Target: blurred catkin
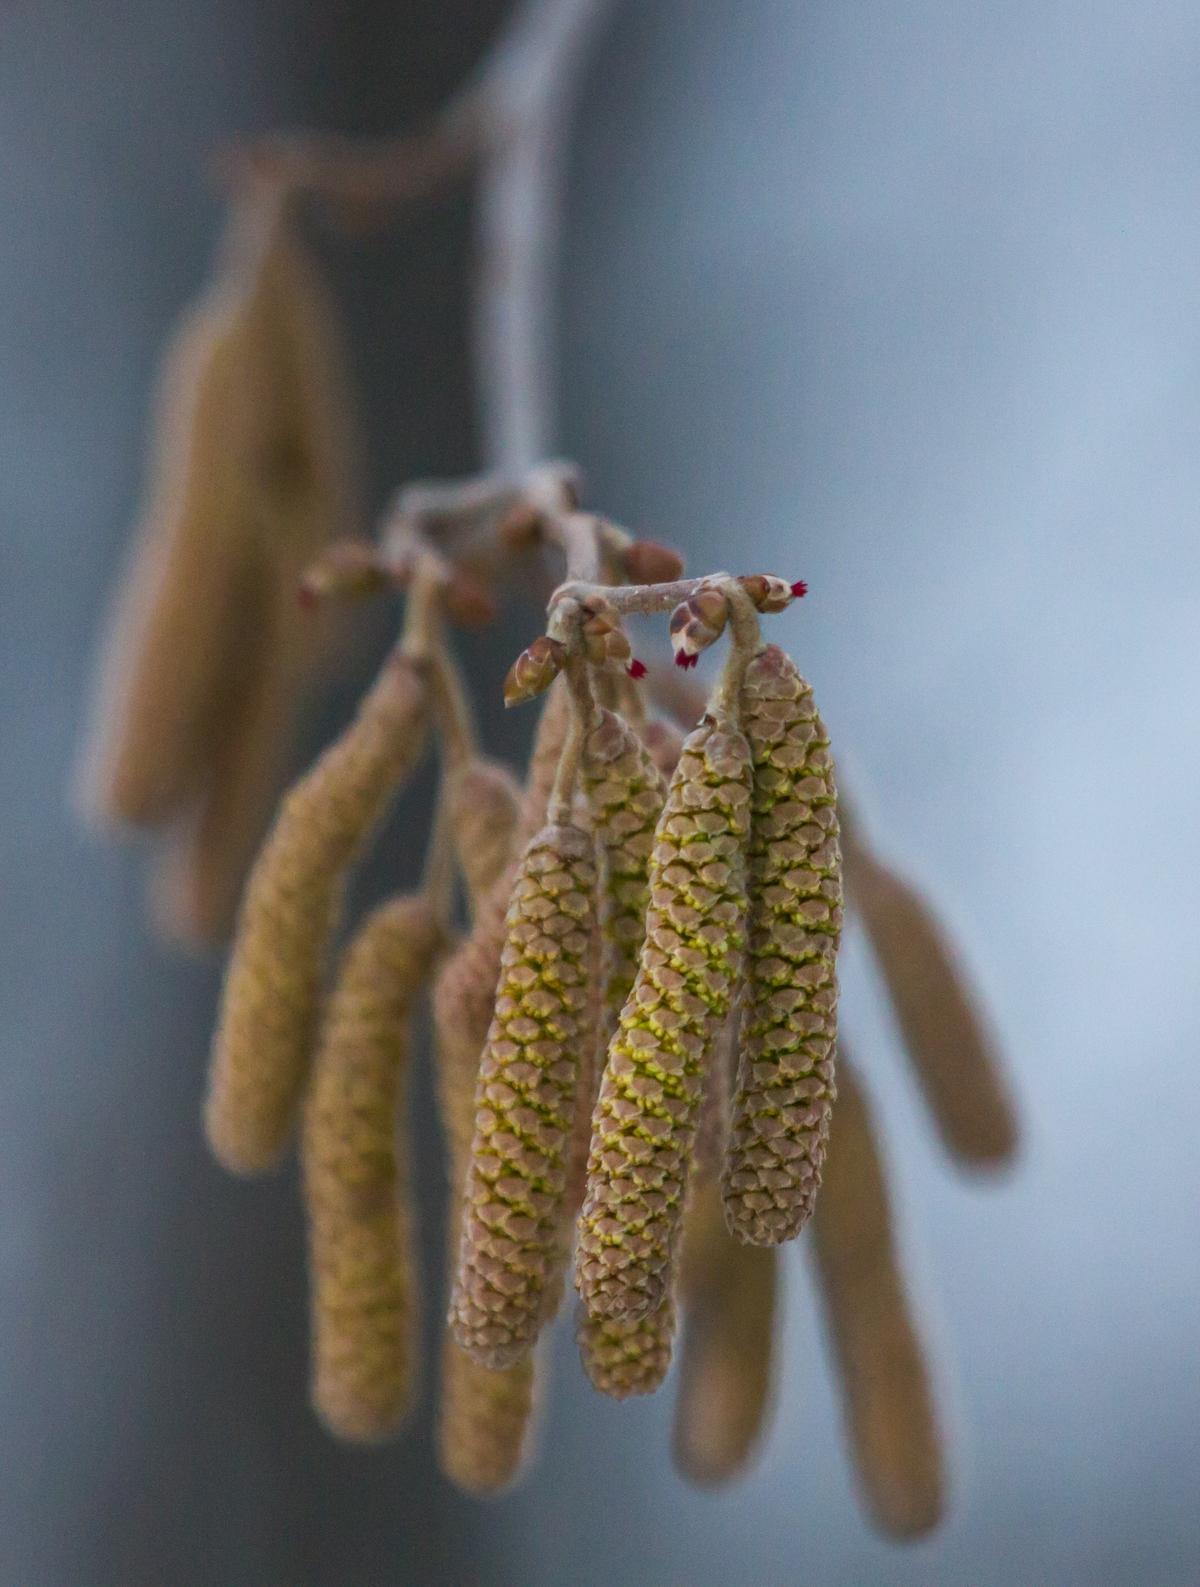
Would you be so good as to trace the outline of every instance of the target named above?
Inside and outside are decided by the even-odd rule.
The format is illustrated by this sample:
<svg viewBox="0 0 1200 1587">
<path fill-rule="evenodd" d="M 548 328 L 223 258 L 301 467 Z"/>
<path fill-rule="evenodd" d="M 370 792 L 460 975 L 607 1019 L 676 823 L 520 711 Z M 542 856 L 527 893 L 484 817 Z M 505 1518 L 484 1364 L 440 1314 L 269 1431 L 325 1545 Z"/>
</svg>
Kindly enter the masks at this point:
<svg viewBox="0 0 1200 1587">
<path fill-rule="evenodd" d="M 673 724 L 662 720 L 650 720 L 641 727 L 640 734 L 651 759 L 665 779 L 669 781 L 678 762 L 684 739 L 683 732 Z"/>
<path fill-rule="evenodd" d="M 747 1246 L 736 1240 L 726 1227 L 717 1179 L 700 1176 L 686 1216 L 680 1289 L 684 1316 L 673 1437 L 674 1460 L 681 1473 L 699 1486 L 714 1486 L 740 1475 L 761 1442 L 770 1414 L 773 1391 L 779 1253 L 772 1247 Z"/>
<path fill-rule="evenodd" d="M 610 1049 L 595 1112 L 587 1194 L 579 1226 L 577 1284 L 593 1317 L 638 1317 L 656 1308 L 668 1291 L 706 1070 L 731 1006 L 744 943 L 745 863 L 751 788 L 750 750 L 744 735 L 707 719 L 686 739 L 656 834 L 650 869 L 650 903 L 639 970 Z"/>
<path fill-rule="evenodd" d="M 253 1173 L 271 1166 L 286 1146 L 309 1065 L 320 1002 L 327 948 L 333 931 L 346 872 L 421 752 L 426 726 L 426 688 L 421 674 L 405 656 L 390 657 L 350 726 L 288 794 L 249 880 L 225 981 L 213 1055 L 205 1118 L 209 1141 L 217 1157 L 234 1172 Z"/>
<path fill-rule="evenodd" d="M 530 1454 L 530 1429 L 536 1411 L 539 1377 L 534 1356 L 529 1356 L 506 1368 L 494 1370 L 474 1361 L 448 1333 L 442 1346 L 442 1370 L 437 1439 L 439 1465 L 444 1474 L 463 1491 L 482 1496 L 501 1492 L 517 1479 Z"/>
<path fill-rule="evenodd" d="M 856 823 L 847 823 L 845 846 L 848 896 L 861 918 L 878 961 L 915 1074 L 945 1147 L 966 1165 L 996 1166 L 1011 1159 L 1017 1149 L 1018 1127 L 1002 1062 L 984 1013 L 953 948 L 922 892 L 874 856 L 866 847 Z"/>
<path fill-rule="evenodd" d="M 393 1432 L 410 1408 L 419 1347 L 418 1280 L 408 1173 L 408 1130 L 404 1102 L 413 1005 L 443 939 L 435 912 L 423 897 L 403 897 L 380 907 L 362 925 L 343 957 L 322 1028 L 303 1122 L 302 1163 L 308 1212 L 313 1352 L 312 1400 L 323 1421 L 338 1436 L 355 1441 L 374 1441 Z"/>
<path fill-rule="evenodd" d="M 544 1289 L 558 1233 L 575 1102 L 578 1054 L 586 1020 L 588 955 L 594 908 L 595 870 L 591 836 L 573 825 L 549 825 L 531 841 L 522 859 L 508 912 L 494 1016 L 480 1065 L 474 1135 L 464 1191 L 462 1239 L 451 1309 L 452 1328 L 460 1344 L 485 1366 L 507 1366 L 528 1353 L 536 1339 Z"/>
<path fill-rule="evenodd" d="M 510 859 L 514 835 L 521 811 L 522 792 L 512 772 L 500 763 L 477 755 L 451 771 L 447 781 L 447 818 L 473 913 L 477 914 L 481 904 L 504 871 Z"/>
<path fill-rule="evenodd" d="M 844 1051 L 841 1056 L 839 1093 L 823 1188 L 813 1221 L 816 1274 L 828 1331 L 836 1356 L 850 1441 L 862 1488 L 873 1516 L 882 1529 L 896 1536 L 915 1536 L 931 1530 L 943 1516 L 944 1492 L 940 1436 L 928 1369 L 909 1304 L 895 1246 L 884 1170 L 863 1092 Z"/>
<path fill-rule="evenodd" d="M 295 594 L 302 568 L 320 548 L 354 528 L 358 471 L 351 403 L 335 306 L 298 238 L 281 195 L 256 194 L 235 208 L 216 281 L 171 345 L 161 391 L 149 498 L 113 627 L 87 772 L 91 806 L 112 819 L 152 825 L 177 816 L 158 891 L 157 918 L 172 935 L 188 941 L 213 940 L 228 931 L 242 881 L 271 811 L 300 698 L 329 649 L 330 620 L 300 610 Z"/>
<path fill-rule="evenodd" d="M 836 959 L 842 919 L 841 864 L 833 767 L 827 735 L 807 685 L 788 656 L 770 645 L 750 662 L 741 693 L 741 717 L 755 763 L 748 883 L 749 909 L 746 1001 L 741 1034 L 742 1049 L 723 1186 L 730 1231 L 749 1244 L 776 1244 L 794 1237 L 811 1214 L 820 1182 L 833 1102 L 837 996 Z"/>
</svg>

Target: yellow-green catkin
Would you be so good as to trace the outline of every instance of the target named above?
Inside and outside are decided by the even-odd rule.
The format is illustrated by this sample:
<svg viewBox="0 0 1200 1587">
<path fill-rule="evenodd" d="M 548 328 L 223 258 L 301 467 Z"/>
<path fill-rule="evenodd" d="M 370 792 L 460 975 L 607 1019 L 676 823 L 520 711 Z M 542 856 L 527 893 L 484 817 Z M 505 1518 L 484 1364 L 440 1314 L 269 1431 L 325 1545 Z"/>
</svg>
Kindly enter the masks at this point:
<svg viewBox="0 0 1200 1587">
<path fill-rule="evenodd" d="M 426 687 L 420 671 L 401 654 L 390 659 L 362 703 L 353 723 L 285 797 L 275 824 L 250 877 L 225 981 L 211 1067 L 204 1123 L 214 1154 L 232 1171 L 251 1174 L 272 1166 L 287 1145 L 308 1071 L 322 992 L 326 955 L 347 870 L 421 752 L 426 724 Z"/>
<path fill-rule="evenodd" d="M 903 1538 L 931 1531 L 943 1515 L 945 1499 L 941 1441 L 931 1383 L 918 1330 L 912 1315 L 895 1244 L 884 1170 L 865 1097 L 844 1052 L 841 1056 L 839 1094 L 823 1188 L 812 1224 L 816 1273 L 828 1332 L 837 1360 L 847 1428 L 859 1479 L 875 1522 L 886 1532 Z"/>
<path fill-rule="evenodd" d="M 810 1216 L 820 1183 L 833 1103 L 837 996 L 836 959 L 842 920 L 841 869 L 833 765 L 827 736 L 808 687 L 788 656 L 770 645 L 750 662 L 741 693 L 741 716 L 754 759 L 754 788 L 748 880 L 749 907 L 746 1003 L 741 1036 L 742 1051 L 723 1186 L 730 1230 L 748 1244 L 775 1244 L 793 1238 Z"/>
<path fill-rule="evenodd" d="M 614 712 L 600 708 L 586 734 L 581 759 L 581 781 L 599 851 L 602 889 L 601 926 L 602 938 L 603 1035 L 612 1035 L 636 976 L 650 898 L 649 866 L 656 828 L 665 800 L 667 786 L 638 735 Z"/>
<path fill-rule="evenodd" d="M 734 997 L 744 943 L 745 851 L 749 830 L 751 779 L 750 749 L 742 733 L 707 718 L 686 740 L 656 832 L 650 867 L 650 902 L 639 969 L 610 1048 L 594 1117 L 587 1194 L 580 1219 L 576 1279 L 585 1304 L 592 1317 L 639 1317 L 659 1307 L 669 1288 L 706 1069 Z"/>
<path fill-rule="evenodd" d="M 997 1166 L 1010 1160 L 1017 1150 L 1018 1124 L 1003 1063 L 983 1009 L 942 926 L 922 892 L 869 851 L 855 823 L 843 822 L 848 898 L 861 919 L 877 958 L 907 1051 L 943 1143 L 952 1154 L 969 1166 Z"/>
<path fill-rule="evenodd" d="M 404 1099 L 413 1004 L 443 939 L 436 915 L 423 897 L 404 897 L 384 905 L 369 917 L 346 950 L 326 1014 L 304 1114 L 302 1165 L 308 1215 L 312 1325 L 312 1399 L 317 1412 L 332 1432 L 351 1441 L 375 1441 L 395 1431 L 411 1404 L 419 1348 L 418 1277 L 410 1196 Z"/>
<path fill-rule="evenodd" d="M 673 1294 L 669 1291 L 653 1310 L 636 1318 L 592 1318 L 580 1304 L 577 1326 L 577 1341 L 582 1363 L 590 1381 L 598 1391 L 617 1399 L 653 1393 L 663 1384 L 669 1370 L 676 1324 L 676 1308 Z"/>
<path fill-rule="evenodd" d="M 773 1400 L 779 1253 L 772 1247 L 750 1247 L 735 1240 L 726 1229 L 718 1181 L 708 1176 L 700 1178 L 686 1216 L 680 1289 L 684 1313 L 672 1452 L 679 1471 L 695 1484 L 706 1487 L 728 1482 L 744 1470 L 764 1437 Z"/>
<path fill-rule="evenodd" d="M 450 1315 L 456 1340 L 484 1366 L 506 1367 L 527 1354 L 535 1342 L 558 1233 L 575 1105 L 578 1054 L 587 1019 L 589 946 L 594 912 L 595 870 L 591 835 L 570 824 L 544 827 L 524 852 L 508 913 L 494 1015 L 480 1065 L 474 1136 L 464 1190 L 461 1246 Z"/>
<path fill-rule="evenodd" d="M 446 960 L 435 984 L 433 1010 L 439 1102 L 447 1141 L 447 1169 L 450 1195 L 447 1219 L 448 1269 L 453 1272 L 459 1249 L 461 1200 L 474 1129 L 475 1089 L 480 1057 L 492 1016 L 503 921 L 498 899 L 485 898 L 473 931 Z M 462 1490 L 479 1495 L 499 1492 L 515 1480 L 530 1454 L 532 1417 L 537 1397 L 537 1363 L 532 1356 L 500 1370 L 483 1366 L 466 1354 L 448 1330 L 442 1344 L 436 1439 L 438 1462 L 444 1474 Z M 493 931 L 498 945 L 492 952 Z"/>
</svg>

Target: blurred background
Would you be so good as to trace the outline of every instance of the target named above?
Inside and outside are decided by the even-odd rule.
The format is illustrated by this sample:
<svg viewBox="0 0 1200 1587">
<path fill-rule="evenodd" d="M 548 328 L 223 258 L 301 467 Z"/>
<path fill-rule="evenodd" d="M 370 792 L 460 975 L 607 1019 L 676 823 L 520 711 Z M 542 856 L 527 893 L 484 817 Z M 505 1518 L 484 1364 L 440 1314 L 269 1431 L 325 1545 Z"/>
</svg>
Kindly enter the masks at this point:
<svg viewBox="0 0 1200 1587">
<path fill-rule="evenodd" d="M 958 1450 L 949 1520 L 931 1539 L 900 1549 L 875 1537 L 858 1510 L 802 1255 L 788 1260 L 787 1338 L 776 1427 L 752 1476 L 717 1497 L 685 1489 L 668 1463 L 669 1397 L 615 1406 L 593 1395 L 562 1335 L 541 1460 L 519 1492 L 489 1505 L 460 1498 L 432 1470 L 427 1413 L 394 1449 L 346 1452 L 320 1432 L 306 1407 L 303 1228 L 292 1179 L 236 1185 L 206 1158 L 197 1122 L 220 963 L 179 958 L 145 924 L 143 854 L 88 838 L 66 802 L 99 636 L 138 498 L 156 356 L 180 309 L 202 282 L 221 221 L 205 162 L 231 134 L 288 124 L 371 133 L 407 128 L 439 104 L 484 50 L 506 8 L 489 2 L 72 6 L 11 0 L 0 13 L 0 897 L 0 1580 L 21 1587 L 460 1587 L 928 1584 L 1189 1587 L 1200 1579 L 1200 1255 L 1195 914 L 1200 456 L 1200 12 L 1179 3 L 866 4 L 616 0 L 591 57 L 568 150 L 567 224 L 558 283 L 558 448 L 585 466 L 591 502 L 708 565 L 764 566 L 810 581 L 811 598 L 783 623 L 887 848 L 931 879 L 991 998 L 1021 1105 L 1025 1150 L 1014 1174 L 988 1183 L 952 1175 L 920 1111 L 860 943 L 846 954 L 847 1021 L 878 1101 L 913 1280 L 941 1361 Z M 381 239 L 324 241 L 351 318 L 369 424 L 374 502 L 405 477 L 469 472 L 479 460 L 466 331 L 472 206 L 466 192 L 416 208 Z M 344 718 L 386 629 L 386 619 L 307 725 L 299 766 Z M 419 817 L 419 790 L 363 888 L 414 876 L 402 822 Z M 473 666 L 494 679 L 515 630 L 474 643 Z M 528 726 L 488 721 L 490 746 L 511 749 Z"/>
</svg>

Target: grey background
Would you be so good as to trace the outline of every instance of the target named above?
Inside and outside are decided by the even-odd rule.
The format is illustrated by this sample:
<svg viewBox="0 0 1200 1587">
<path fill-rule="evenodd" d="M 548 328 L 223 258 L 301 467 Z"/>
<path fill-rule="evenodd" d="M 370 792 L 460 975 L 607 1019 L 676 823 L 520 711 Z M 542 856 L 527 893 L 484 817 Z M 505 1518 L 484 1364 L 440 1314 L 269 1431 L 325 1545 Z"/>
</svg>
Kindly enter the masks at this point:
<svg viewBox="0 0 1200 1587">
<path fill-rule="evenodd" d="M 1185 1587 L 1200 1577 L 1197 1166 L 1195 883 L 1197 501 L 1200 15 L 1191 4 L 864 4 L 621 0 L 594 62 L 576 134 L 560 307 L 563 441 L 613 515 L 689 545 L 694 562 L 768 566 L 810 580 L 812 594 L 777 630 L 813 680 L 838 742 L 894 851 L 934 879 L 991 993 L 1022 1098 L 1028 1143 L 1018 1173 L 1000 1185 L 967 1186 L 943 1162 L 914 1098 L 859 944 L 848 951 L 846 1014 L 880 1103 L 915 1276 L 943 1359 L 961 1450 L 952 1518 L 935 1540 L 899 1551 L 872 1538 L 856 1509 L 802 1260 L 791 1261 L 783 1402 L 765 1458 L 747 1483 L 716 1499 L 687 1491 L 665 1458 L 670 1403 L 609 1407 L 585 1388 L 563 1339 L 542 1464 L 518 1496 L 484 1508 L 456 1498 L 429 1470 L 425 1428 L 388 1453 L 347 1454 L 319 1435 L 305 1410 L 301 1225 L 291 1184 L 234 1186 L 206 1162 L 195 1124 L 218 966 L 180 961 L 148 940 L 141 910 L 142 855 L 101 848 L 78 831 L 64 800 L 95 638 L 136 495 L 147 394 L 161 338 L 202 275 L 220 211 L 198 176 L 211 144 L 233 130 L 295 120 L 362 130 L 402 125 L 438 99 L 482 45 L 499 5 L 75 7 L 61 1 L 0 12 L 0 874 L 4 937 L 0 965 L 0 1580 L 30 1587 L 365 1587 L 386 1583 L 681 1587 L 909 1583 Z M 458 200 L 420 211 L 380 244 L 326 249 L 353 294 L 380 491 L 395 478 L 468 469 L 474 456 L 463 323 L 468 208 Z M 363 886 L 413 874 L 402 819 Z M 309 725 L 310 749 L 345 709 L 359 678 L 345 679 Z M 494 677 L 503 639 L 471 654 Z"/>
</svg>

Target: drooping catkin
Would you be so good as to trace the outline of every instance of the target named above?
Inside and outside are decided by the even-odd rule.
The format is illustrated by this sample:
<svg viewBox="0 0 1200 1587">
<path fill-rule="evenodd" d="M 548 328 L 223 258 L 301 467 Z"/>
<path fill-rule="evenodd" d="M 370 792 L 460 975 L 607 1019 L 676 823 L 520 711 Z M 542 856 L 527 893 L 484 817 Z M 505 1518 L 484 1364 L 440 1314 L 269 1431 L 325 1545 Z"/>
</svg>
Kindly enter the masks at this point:
<svg viewBox="0 0 1200 1587">
<path fill-rule="evenodd" d="M 640 965 L 609 1051 L 594 1119 L 587 1194 L 579 1225 L 576 1283 L 593 1317 L 638 1317 L 655 1309 L 667 1293 L 681 1218 L 706 1068 L 734 996 L 744 942 L 745 850 L 749 829 L 751 768 L 749 744 L 740 732 L 706 718 L 685 742 L 656 833 L 650 868 L 650 901 Z"/>
<path fill-rule="evenodd" d="M 1010 1160 L 1017 1149 L 1018 1127 L 1003 1064 L 985 1014 L 954 949 L 925 896 L 866 849 L 855 824 L 848 827 L 845 841 L 847 888 L 851 904 L 859 912 L 880 967 L 910 1061 L 945 1147 L 965 1164 L 994 1167 Z"/>
<path fill-rule="evenodd" d="M 83 774 L 85 802 L 99 819 L 150 826 L 176 810 L 193 786 L 211 737 L 216 705 L 215 681 L 231 630 L 242 628 L 253 613 L 252 592 L 246 588 L 243 563 L 244 491 L 237 467 L 237 450 L 252 419 L 241 380 L 246 330 L 235 295 L 216 292 L 189 312 L 167 351 L 159 394 L 149 495 L 112 616 Z"/>
<path fill-rule="evenodd" d="M 617 1399 L 653 1393 L 663 1384 L 669 1370 L 676 1324 L 676 1308 L 673 1294 L 669 1291 L 653 1310 L 636 1318 L 592 1318 L 581 1303 L 578 1309 L 577 1342 L 582 1363 L 589 1380 L 598 1391 Z"/>
<path fill-rule="evenodd" d="M 741 693 L 742 722 L 754 756 L 754 788 L 748 880 L 749 909 L 746 1007 L 742 1025 L 742 1056 L 736 1087 L 723 1187 L 729 1229 L 741 1240 L 760 1246 L 794 1238 L 811 1214 L 820 1181 L 833 1102 L 837 996 L 836 959 L 841 927 L 841 866 L 833 766 L 826 733 L 808 687 L 787 655 L 770 645 L 749 663 Z"/>
<path fill-rule="evenodd" d="M 288 1141 L 308 1067 L 320 1001 L 327 946 L 335 924 L 344 874 L 420 754 L 426 722 L 426 687 L 420 672 L 405 656 L 392 656 L 363 701 L 354 721 L 288 794 L 249 880 L 225 981 L 213 1053 L 205 1117 L 208 1140 L 218 1158 L 234 1172 L 253 1173 L 273 1165 Z"/>
<path fill-rule="evenodd" d="M 686 1216 L 680 1289 L 683 1309 L 678 1391 L 674 1415 L 673 1454 L 676 1466 L 691 1482 L 707 1488 L 730 1480 L 743 1471 L 764 1437 L 773 1399 L 779 1252 L 773 1247 L 744 1246 L 726 1228 L 718 1182 L 708 1176 L 700 1178 Z"/>
<path fill-rule="evenodd" d="M 639 731 L 651 759 L 665 779 L 669 781 L 678 762 L 684 739 L 683 732 L 673 724 L 662 720 L 652 720 L 643 724 Z"/>
<path fill-rule="evenodd" d="M 439 1104 L 446 1136 L 449 1195 L 447 1222 L 448 1271 L 453 1274 L 458 1257 L 462 1193 L 474 1130 L 475 1090 L 480 1057 L 492 1016 L 504 915 L 497 893 L 484 899 L 473 931 L 446 960 L 434 985 L 433 1014 Z M 448 1330 L 443 1341 L 436 1438 L 439 1464 L 446 1476 L 465 1492 L 483 1494 L 498 1492 L 515 1480 L 530 1452 L 532 1415 L 537 1401 L 538 1361 L 532 1356 L 499 1371 L 483 1366 L 467 1355 Z"/>
<path fill-rule="evenodd" d="M 533 1348 L 558 1230 L 574 1111 L 578 1055 L 587 1013 L 588 952 L 594 905 L 595 871 L 591 836 L 573 825 L 545 827 L 525 849 L 509 909 L 493 1019 L 481 1061 L 476 1097 L 476 1122 L 464 1192 L 461 1248 L 450 1315 L 456 1339 L 482 1365 L 509 1366 Z"/>
<path fill-rule="evenodd" d="M 477 913 L 484 899 L 509 864 L 515 830 L 520 816 L 522 792 L 512 772 L 500 763 L 477 755 L 449 773 L 447 788 L 447 817 L 473 912 Z"/>
<path fill-rule="evenodd" d="M 308 1217 L 312 1322 L 312 1397 L 318 1414 L 334 1434 L 353 1441 L 374 1441 L 394 1431 L 410 1407 L 419 1348 L 417 1263 L 409 1198 L 407 1128 L 403 1106 L 413 1004 L 443 938 L 435 912 L 423 897 L 404 897 L 383 905 L 368 918 L 345 952 L 325 1017 L 304 1114 L 302 1161 Z"/>
<path fill-rule="evenodd" d="M 866 1101 L 844 1050 L 840 1059 L 839 1094 L 823 1188 L 813 1221 L 816 1274 L 830 1340 L 836 1356 L 848 1433 L 860 1481 L 873 1517 L 882 1529 L 896 1536 L 915 1536 L 933 1529 L 944 1512 L 944 1487 L 940 1435 L 930 1379 L 920 1339 L 910 1308 L 895 1246 L 885 1176 Z"/>
<path fill-rule="evenodd" d="M 581 779 L 599 851 L 602 886 L 601 927 L 603 941 L 602 964 L 602 1039 L 605 1049 L 634 983 L 643 940 L 650 892 L 649 868 L 656 827 L 666 798 L 666 784 L 638 735 L 615 712 L 599 709 L 585 736 L 580 766 Z"/>
<path fill-rule="evenodd" d="M 495 1371 L 478 1363 L 448 1334 L 443 1341 L 441 1390 L 437 1436 L 438 1459 L 441 1470 L 460 1490 L 480 1496 L 498 1494 L 516 1481 L 530 1456 L 531 1429 L 536 1413 L 540 1375 L 534 1355 L 528 1356 L 509 1367 Z"/>
</svg>

